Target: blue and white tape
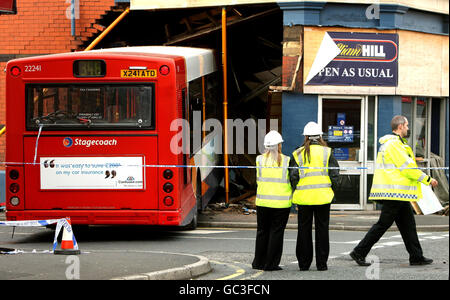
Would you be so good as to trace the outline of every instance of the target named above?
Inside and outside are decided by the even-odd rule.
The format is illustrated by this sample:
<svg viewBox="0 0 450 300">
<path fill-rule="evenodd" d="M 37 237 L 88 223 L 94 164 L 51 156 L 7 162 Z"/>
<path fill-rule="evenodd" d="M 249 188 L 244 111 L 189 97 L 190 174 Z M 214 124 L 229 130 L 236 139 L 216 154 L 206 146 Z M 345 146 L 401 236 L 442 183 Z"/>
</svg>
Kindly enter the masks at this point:
<svg viewBox="0 0 450 300">
<path fill-rule="evenodd" d="M 19 227 L 38 227 L 51 225 L 56 223 L 56 228 L 54 237 L 53 246 L 52 250 L 54 251 L 57 247 L 58 244 L 57 239 L 59 233 L 63 227 L 68 231 L 66 232 L 72 233 L 72 238 L 74 246 L 74 250 L 78 250 L 78 245 L 76 241 L 75 236 L 73 233 L 71 226 L 66 218 L 60 219 L 38 220 L 14 221 L 1 221 L 0 226 Z"/>
<path fill-rule="evenodd" d="M 286 168 L 282 166 L 273 166 L 269 167 L 261 166 L 232 166 L 210 165 L 160 165 L 149 164 L 131 165 L 126 165 L 118 163 L 114 163 L 115 166 L 120 167 L 134 167 L 157 168 L 207 168 L 230 169 L 246 169 L 271 168 L 275 169 L 280 168 Z M 375 167 L 311 167 L 305 167 L 287 167 L 287 169 L 328 169 L 351 170 L 375 170 Z M 408 169 L 427 170 L 449 170 L 449 167 L 422 167 L 410 168 L 400 167 L 398 168 L 383 168 L 388 170 L 393 169 L 410 170 Z M 43 165 L 43 163 L 39 163 L 35 162 L 31 163 L 23 162 L 0 162 L 0 165 Z"/>
<path fill-rule="evenodd" d="M 54 224 L 60 221 L 61 220 L 66 220 L 64 219 L 51 219 L 49 220 L 36 220 L 16 221 L 0 221 L 0 226 L 22 227 L 38 227 L 50 225 Z"/>
</svg>

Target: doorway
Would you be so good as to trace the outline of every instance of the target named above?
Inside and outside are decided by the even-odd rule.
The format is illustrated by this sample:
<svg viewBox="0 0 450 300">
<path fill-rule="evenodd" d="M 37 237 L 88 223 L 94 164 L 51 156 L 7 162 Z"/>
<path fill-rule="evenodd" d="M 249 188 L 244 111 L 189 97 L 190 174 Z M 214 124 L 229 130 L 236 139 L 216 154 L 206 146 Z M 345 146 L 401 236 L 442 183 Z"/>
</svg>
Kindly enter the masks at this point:
<svg viewBox="0 0 450 300">
<path fill-rule="evenodd" d="M 319 114 L 318 119 L 324 133 L 323 136 L 329 147 L 333 149 L 333 153 L 339 164 L 340 168 L 340 183 L 335 193 L 335 200 L 332 204 L 331 209 L 359 210 L 364 208 L 366 196 L 366 173 L 367 148 L 366 144 L 367 138 L 367 124 L 366 120 L 367 116 L 366 97 L 360 96 L 321 96 L 319 99 Z"/>
</svg>

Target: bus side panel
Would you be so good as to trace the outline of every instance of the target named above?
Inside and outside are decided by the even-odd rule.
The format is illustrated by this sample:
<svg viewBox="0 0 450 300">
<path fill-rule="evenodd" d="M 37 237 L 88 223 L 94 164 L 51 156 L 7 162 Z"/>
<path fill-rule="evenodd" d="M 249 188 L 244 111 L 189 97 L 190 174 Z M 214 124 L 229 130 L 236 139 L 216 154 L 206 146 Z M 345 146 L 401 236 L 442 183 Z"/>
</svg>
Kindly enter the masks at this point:
<svg viewBox="0 0 450 300">
<path fill-rule="evenodd" d="M 37 144 L 37 156 L 36 163 L 41 163 L 41 165 L 26 164 L 25 169 L 25 210 L 61 209 L 78 210 L 82 209 L 91 210 L 117 209 L 121 210 L 146 209 L 158 209 L 158 177 L 156 168 L 146 168 L 131 166 L 132 170 L 124 169 L 128 161 L 123 158 L 130 157 L 147 165 L 154 165 L 158 164 L 157 145 L 157 136 L 128 137 L 115 135 L 108 137 L 85 137 L 72 136 L 73 145 L 68 147 L 64 145 L 65 136 L 41 136 Z M 33 162 L 37 137 L 24 137 L 25 150 L 24 159 L 27 162 Z M 110 141 L 108 146 L 94 146 L 86 147 L 86 141 L 95 141 Z M 98 175 L 86 175 L 80 174 L 81 167 L 79 165 L 84 163 L 88 165 L 83 171 L 99 170 Z M 49 173 L 60 182 L 48 182 L 49 179 L 41 176 L 41 170 Z M 109 185 L 115 181 L 120 188 L 115 188 L 111 186 L 96 188 L 94 184 L 103 183 Z M 87 182 L 82 176 L 90 176 L 95 183 Z M 139 171 L 142 175 L 143 182 L 139 183 Z M 58 187 L 71 184 L 71 188 Z M 110 163 L 114 166 L 106 166 L 105 161 Z M 41 161 L 41 157 L 46 158 L 45 161 Z M 77 146 L 77 142 L 83 144 Z M 139 160 L 142 156 L 145 160 Z M 73 161 L 73 165 L 67 162 Z M 116 167 L 119 163 L 122 167 Z"/>
</svg>

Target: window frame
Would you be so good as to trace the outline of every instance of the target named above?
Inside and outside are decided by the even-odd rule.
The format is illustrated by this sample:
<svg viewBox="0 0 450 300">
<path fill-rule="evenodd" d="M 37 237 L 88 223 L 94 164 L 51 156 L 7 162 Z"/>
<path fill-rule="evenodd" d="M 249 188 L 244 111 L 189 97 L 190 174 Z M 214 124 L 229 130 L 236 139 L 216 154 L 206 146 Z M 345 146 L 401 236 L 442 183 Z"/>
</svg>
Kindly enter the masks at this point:
<svg viewBox="0 0 450 300">
<path fill-rule="evenodd" d="M 151 102 L 150 106 L 151 112 L 150 118 L 151 118 L 149 126 L 127 126 L 120 123 L 116 125 L 111 125 L 114 123 L 109 123 L 102 126 L 98 125 L 94 126 L 67 124 L 59 124 L 59 126 L 47 126 L 43 125 L 43 130 L 50 131 L 123 131 L 146 130 L 155 130 L 157 121 L 156 116 L 156 82 L 122 82 L 118 83 L 106 82 L 96 82 L 94 83 L 31 83 L 25 84 L 25 129 L 28 131 L 35 131 L 39 130 L 39 126 L 30 126 L 29 123 L 30 113 L 32 114 L 28 105 L 30 98 L 29 92 L 38 87 L 47 87 L 52 88 L 76 86 L 95 87 L 113 86 L 118 87 L 125 87 L 150 86 L 152 89 Z"/>
</svg>

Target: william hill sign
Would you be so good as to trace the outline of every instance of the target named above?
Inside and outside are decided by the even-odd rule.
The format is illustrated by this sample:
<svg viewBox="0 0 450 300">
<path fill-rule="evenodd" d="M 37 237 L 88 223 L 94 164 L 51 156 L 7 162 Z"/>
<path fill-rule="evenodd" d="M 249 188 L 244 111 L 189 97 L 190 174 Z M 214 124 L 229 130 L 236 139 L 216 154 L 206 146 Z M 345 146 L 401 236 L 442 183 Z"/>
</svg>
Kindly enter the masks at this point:
<svg viewBox="0 0 450 300">
<path fill-rule="evenodd" d="M 343 32 L 326 32 L 305 83 L 308 85 L 345 85 L 368 86 L 397 86 L 398 80 L 398 34 L 365 33 Z"/>
</svg>

